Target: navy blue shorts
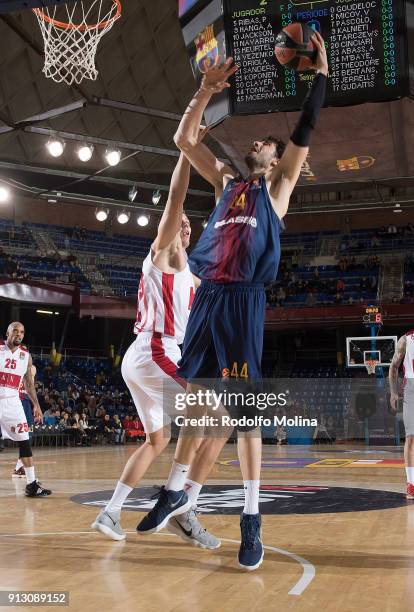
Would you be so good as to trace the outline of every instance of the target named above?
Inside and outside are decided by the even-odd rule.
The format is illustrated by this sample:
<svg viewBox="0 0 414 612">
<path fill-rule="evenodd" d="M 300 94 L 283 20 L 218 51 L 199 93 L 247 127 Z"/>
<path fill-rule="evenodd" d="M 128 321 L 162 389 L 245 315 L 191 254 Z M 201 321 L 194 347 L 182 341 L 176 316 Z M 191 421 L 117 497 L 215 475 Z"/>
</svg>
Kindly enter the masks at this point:
<svg viewBox="0 0 414 612">
<path fill-rule="evenodd" d="M 186 380 L 227 378 L 250 379 L 257 380 L 261 378 L 261 367 L 266 299 L 263 285 L 256 285 L 240 283 L 232 284 L 219 284 L 203 280 L 194 299 L 186 331 L 181 359 L 178 364 L 178 374 Z"/>
<path fill-rule="evenodd" d="M 33 412 L 32 407 L 31 401 L 28 399 L 23 399 L 25 400 L 21 400 L 22 405 L 24 410 L 29 428 L 33 426 L 34 422 Z"/>
</svg>

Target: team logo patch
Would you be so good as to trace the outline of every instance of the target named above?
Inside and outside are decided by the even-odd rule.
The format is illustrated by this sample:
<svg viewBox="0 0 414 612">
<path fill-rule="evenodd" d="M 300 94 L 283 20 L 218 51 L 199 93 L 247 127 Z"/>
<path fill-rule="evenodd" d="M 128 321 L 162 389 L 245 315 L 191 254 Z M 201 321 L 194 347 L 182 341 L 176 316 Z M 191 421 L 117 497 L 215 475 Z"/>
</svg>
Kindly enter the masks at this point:
<svg viewBox="0 0 414 612">
<path fill-rule="evenodd" d="M 19 354 L 19 358 L 23 360 L 24 358 L 25 360 L 25 354 L 24 352 L 20 352 Z"/>
<path fill-rule="evenodd" d="M 331 487 L 300 485 L 286 485 L 262 485 L 260 489 L 260 511 L 264 515 L 313 514 L 355 512 L 389 509 L 406 506 L 407 502 L 404 494 L 387 491 L 340 487 Z M 198 501 L 198 513 L 210 514 L 240 515 L 244 506 L 244 487 L 233 485 L 210 485 L 203 488 Z M 154 505 L 156 501 L 149 499 L 155 492 L 155 487 L 141 487 L 133 490 L 125 502 L 124 509 L 136 512 L 148 512 Z M 80 494 L 70 498 L 73 502 L 89 506 L 104 507 L 111 498 L 113 491 L 106 490 Z"/>
</svg>

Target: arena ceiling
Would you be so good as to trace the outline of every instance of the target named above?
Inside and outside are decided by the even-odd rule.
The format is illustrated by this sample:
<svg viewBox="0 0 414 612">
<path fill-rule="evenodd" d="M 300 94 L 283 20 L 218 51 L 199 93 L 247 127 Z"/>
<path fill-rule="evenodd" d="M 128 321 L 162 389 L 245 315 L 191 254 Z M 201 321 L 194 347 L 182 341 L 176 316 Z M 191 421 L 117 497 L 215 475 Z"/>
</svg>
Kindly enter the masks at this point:
<svg viewBox="0 0 414 612">
<path fill-rule="evenodd" d="M 61 199 L 71 201 L 80 199 L 90 206 L 104 198 L 121 206 L 128 202 L 128 191 L 135 182 L 139 186 L 135 206 L 152 208 L 151 198 L 154 188 L 168 189 L 169 178 L 177 157 L 173 136 L 179 118 L 192 95 L 195 85 L 178 21 L 176 0 L 123 0 L 123 16 L 100 42 L 96 59 L 99 75 L 97 81 L 84 81 L 79 87 L 56 83 L 43 75 L 43 43 L 38 23 L 30 10 L 0 14 L 0 178 L 13 180 L 36 191 L 36 197 L 49 197 L 52 192 L 62 193 Z M 194 173 L 187 207 L 202 216 L 211 208 L 212 194 L 210 186 Z M 340 191 L 345 188 L 369 187 L 373 189 L 373 198 L 381 202 L 384 196 L 371 181 L 349 181 L 345 184 L 323 185 L 310 184 L 298 190 L 297 207 L 302 206 L 300 192 Z M 63 135 L 67 144 L 63 156 L 57 159 L 50 157 L 45 146 L 51 130 Z M 81 163 L 76 154 L 76 146 L 86 137 L 93 137 L 97 143 L 91 162 Z M 103 158 L 106 143 L 120 146 L 125 159 L 115 168 L 108 168 Z M 238 124 L 230 134 L 226 122 L 217 129 L 217 139 L 229 142 L 235 133 L 242 134 Z M 406 101 L 403 108 L 414 134 L 413 103 Z M 221 149 L 211 137 L 209 143 L 219 157 L 228 157 L 230 151 Z M 393 120 L 401 125 L 401 115 L 396 112 Z M 246 145 L 243 134 L 239 139 L 241 148 Z M 404 180 L 396 183 L 405 186 L 412 182 Z M 24 190 L 20 193 L 33 197 L 32 192 Z M 11 3 L 7 0 L 0 0 L 2 7 Z M 324 206 L 334 207 L 335 203 L 325 202 Z M 372 134 L 380 127 L 376 121 Z M 250 123 L 245 129 L 250 138 Z"/>
</svg>

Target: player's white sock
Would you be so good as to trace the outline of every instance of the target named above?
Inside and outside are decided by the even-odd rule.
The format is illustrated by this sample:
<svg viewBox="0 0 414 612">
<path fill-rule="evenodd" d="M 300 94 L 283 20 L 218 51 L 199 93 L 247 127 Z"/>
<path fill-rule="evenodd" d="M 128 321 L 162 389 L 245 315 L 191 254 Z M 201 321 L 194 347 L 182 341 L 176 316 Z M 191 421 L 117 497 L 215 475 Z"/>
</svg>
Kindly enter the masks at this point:
<svg viewBox="0 0 414 612">
<path fill-rule="evenodd" d="M 120 514 L 122 507 L 126 499 L 130 493 L 134 489 L 120 481 L 118 481 L 112 497 L 104 509 L 107 512 L 111 513 Z"/>
<path fill-rule="evenodd" d="M 30 467 L 25 467 L 25 472 L 26 476 L 27 484 L 30 484 L 35 481 L 35 470 L 34 466 Z"/>
<path fill-rule="evenodd" d="M 260 480 L 248 480 L 244 481 L 245 501 L 244 511 L 243 509 L 244 514 L 259 514 L 259 492 Z"/>
<path fill-rule="evenodd" d="M 23 467 L 23 463 L 20 457 L 17 461 L 15 469 L 15 471 L 17 471 L 21 468 Z"/>
<path fill-rule="evenodd" d="M 173 462 L 171 469 L 165 488 L 168 490 L 178 491 L 182 490 L 186 481 L 186 477 L 190 466 L 178 463 L 174 461 Z"/>
<path fill-rule="evenodd" d="M 406 470 L 407 482 L 413 484 L 414 484 L 414 467 L 406 467 L 405 470 Z"/>
<path fill-rule="evenodd" d="M 203 485 L 191 480 L 187 479 L 185 482 L 184 486 L 184 490 L 187 494 L 188 498 L 192 505 L 192 506 L 197 505 L 198 498 Z"/>
</svg>

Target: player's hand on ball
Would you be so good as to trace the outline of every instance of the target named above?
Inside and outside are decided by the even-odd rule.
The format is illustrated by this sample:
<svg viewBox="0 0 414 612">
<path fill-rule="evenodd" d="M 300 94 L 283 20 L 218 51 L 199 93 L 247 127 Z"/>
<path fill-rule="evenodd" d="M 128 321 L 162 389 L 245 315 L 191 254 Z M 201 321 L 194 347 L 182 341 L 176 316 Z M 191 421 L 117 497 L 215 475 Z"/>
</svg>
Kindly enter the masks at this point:
<svg viewBox="0 0 414 612">
<path fill-rule="evenodd" d="M 229 87 L 228 79 L 240 68 L 233 62 L 233 58 L 229 57 L 223 64 L 219 65 L 220 57 L 217 56 L 214 63 L 211 67 L 207 68 L 202 80 L 201 86 L 201 90 L 207 91 L 210 93 L 218 93 Z"/>
<path fill-rule="evenodd" d="M 317 56 L 314 65 L 312 66 L 316 71 L 326 75 L 327 77 L 328 71 L 328 65 L 327 54 L 324 41 L 322 37 L 319 33 L 315 31 L 315 34 L 311 37 L 314 44 L 317 50 Z"/>
<path fill-rule="evenodd" d="M 398 406 L 398 394 L 391 394 L 390 397 L 390 402 L 391 410 L 393 414 L 397 414 Z"/>
<path fill-rule="evenodd" d="M 43 423 L 43 414 L 41 409 L 39 405 L 38 404 L 33 406 L 33 415 L 36 422 Z"/>
</svg>

